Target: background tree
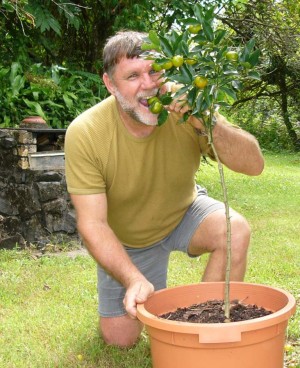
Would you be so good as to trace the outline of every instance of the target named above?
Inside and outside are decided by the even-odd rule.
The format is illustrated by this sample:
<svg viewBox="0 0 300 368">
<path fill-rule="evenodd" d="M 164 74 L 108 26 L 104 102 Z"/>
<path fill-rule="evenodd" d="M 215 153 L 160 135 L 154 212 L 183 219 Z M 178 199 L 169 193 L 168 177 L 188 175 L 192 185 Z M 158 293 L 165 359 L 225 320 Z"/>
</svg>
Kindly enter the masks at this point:
<svg viewBox="0 0 300 368">
<path fill-rule="evenodd" d="M 205 7 L 216 5 L 218 9 L 218 19 L 231 30 L 235 43 L 243 45 L 255 35 L 257 48 L 263 51 L 261 69 L 262 80 L 247 84 L 240 94 L 233 110 L 226 112 L 246 129 L 256 135 L 262 145 L 267 148 L 292 148 L 299 151 L 300 119 L 299 102 L 300 64 L 299 59 L 300 3 L 287 0 L 142 0 L 76 0 L 68 2 L 61 0 L 2 0 L 0 7 L 0 34 L 1 40 L 0 57 L 0 109 L 5 112 L 0 117 L 0 126 L 10 126 L 17 125 L 25 114 L 43 112 L 49 123 L 55 127 L 66 127 L 76 114 L 105 97 L 105 90 L 99 76 L 102 74 L 101 56 L 105 39 L 119 29 L 133 29 L 147 32 L 151 29 L 166 31 L 177 26 L 183 18 L 191 16 L 193 7 L 196 3 Z"/>
<path fill-rule="evenodd" d="M 56 64 L 65 65 L 71 65 L 82 68 L 86 71 L 95 72 L 99 70 L 103 46 L 108 36 L 121 29 L 132 29 L 146 32 L 150 29 L 168 29 L 183 16 L 192 14 L 192 6 L 198 1 L 162 0 L 142 0 L 138 1 L 128 0 L 76 0 L 68 2 L 61 0 L 3 0 L 0 10 L 0 34 L 4 46 L 0 52 L 2 56 L 6 56 L 3 60 L 30 62 L 41 62 L 46 65 Z M 214 2 L 222 5 L 222 0 Z M 211 1 L 201 1 L 205 5 Z"/>
<path fill-rule="evenodd" d="M 276 104 L 279 109 L 278 111 L 285 126 L 291 142 L 295 150 L 300 151 L 300 141 L 299 134 L 297 134 L 300 104 L 299 106 L 300 68 L 299 56 L 300 48 L 300 3 L 298 2 L 267 0 L 253 0 L 245 3 L 241 6 L 240 4 L 229 8 L 227 13 L 220 16 L 221 20 L 236 32 L 237 38 L 246 41 L 254 35 L 259 49 L 264 50 L 261 67 L 262 81 L 249 84 L 240 98 L 236 105 L 239 106 L 243 103 L 253 100 L 263 99 L 270 110 L 273 110 Z"/>
</svg>

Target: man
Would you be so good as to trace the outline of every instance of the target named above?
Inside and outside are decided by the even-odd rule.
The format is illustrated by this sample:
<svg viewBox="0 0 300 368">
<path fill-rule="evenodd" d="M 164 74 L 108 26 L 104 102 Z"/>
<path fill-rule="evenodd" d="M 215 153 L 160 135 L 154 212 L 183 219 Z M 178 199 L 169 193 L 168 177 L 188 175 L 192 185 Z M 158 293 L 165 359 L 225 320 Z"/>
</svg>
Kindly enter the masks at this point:
<svg viewBox="0 0 300 368">
<path fill-rule="evenodd" d="M 103 52 L 104 70 L 103 80 L 111 96 L 83 113 L 69 126 L 66 137 L 66 174 L 68 187 L 77 215 L 78 229 L 87 248 L 98 264 L 98 280 L 100 328 L 104 340 L 109 344 L 125 347 L 133 345 L 139 336 L 143 327 L 136 317 L 136 305 L 145 301 L 154 291 L 165 287 L 169 254 L 174 250 L 182 251 L 193 257 L 209 252 L 210 257 L 203 277 L 204 281 L 224 281 L 226 257 L 226 224 L 223 204 L 207 196 L 206 190 L 195 185 L 195 174 L 199 167 L 201 155 L 212 155 L 205 136 L 198 133 L 205 130 L 200 120 L 191 117 L 186 124 L 175 124 L 188 107 L 175 102 L 169 107 L 170 113 L 167 121 L 162 127 L 157 127 L 157 116 L 149 111 L 147 99 L 157 94 L 162 75 L 151 68 L 152 61 L 140 58 L 143 34 L 128 31 L 119 33 L 108 40 Z M 256 139 L 248 133 L 229 124 L 223 116 L 216 114 L 217 121 L 213 131 L 215 147 L 223 164 L 234 171 L 250 175 L 258 175 L 263 171 L 264 161 Z M 231 209 L 232 243 L 232 280 L 243 280 L 246 266 L 246 258 L 250 235 L 248 223 L 241 215 Z"/>
</svg>

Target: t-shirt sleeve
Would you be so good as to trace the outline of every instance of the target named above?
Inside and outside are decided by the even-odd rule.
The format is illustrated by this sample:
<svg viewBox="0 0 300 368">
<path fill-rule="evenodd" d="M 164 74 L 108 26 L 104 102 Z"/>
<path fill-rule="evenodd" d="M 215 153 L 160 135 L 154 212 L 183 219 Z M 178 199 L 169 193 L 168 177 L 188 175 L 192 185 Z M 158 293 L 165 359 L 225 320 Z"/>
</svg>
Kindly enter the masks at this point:
<svg viewBox="0 0 300 368">
<path fill-rule="evenodd" d="M 103 173 L 103 165 L 100 158 L 95 153 L 93 145 L 93 141 L 84 127 L 84 123 L 74 121 L 67 129 L 65 140 L 65 168 L 67 187 L 68 192 L 72 194 L 93 194 L 104 193 L 106 189 L 106 186 Z"/>
</svg>

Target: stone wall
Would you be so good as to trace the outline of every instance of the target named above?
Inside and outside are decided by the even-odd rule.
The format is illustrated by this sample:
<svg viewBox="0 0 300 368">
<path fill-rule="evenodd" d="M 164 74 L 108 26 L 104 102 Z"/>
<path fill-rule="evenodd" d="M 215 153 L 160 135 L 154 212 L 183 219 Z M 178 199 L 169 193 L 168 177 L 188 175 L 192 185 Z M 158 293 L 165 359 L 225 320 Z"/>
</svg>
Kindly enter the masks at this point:
<svg viewBox="0 0 300 368">
<path fill-rule="evenodd" d="M 42 247 L 49 243 L 56 244 L 79 240 L 76 228 L 75 216 L 66 187 L 64 170 L 61 164 L 57 164 L 57 156 L 52 160 L 51 152 L 47 153 L 38 144 L 39 140 L 45 140 L 47 133 L 43 132 L 42 134 L 37 131 L 29 131 L 21 129 L 0 129 L 0 248 L 13 248 L 17 244 L 21 247 L 31 244 Z M 40 169 L 39 164 L 31 168 L 30 161 L 31 155 L 36 155 L 39 151 L 43 152 L 40 158 L 47 161 L 47 169 Z M 55 140 L 53 147 L 57 146 L 56 141 L 61 140 L 63 135 L 61 131 L 49 130 L 47 142 Z M 63 151 L 59 155 L 63 158 Z"/>
</svg>

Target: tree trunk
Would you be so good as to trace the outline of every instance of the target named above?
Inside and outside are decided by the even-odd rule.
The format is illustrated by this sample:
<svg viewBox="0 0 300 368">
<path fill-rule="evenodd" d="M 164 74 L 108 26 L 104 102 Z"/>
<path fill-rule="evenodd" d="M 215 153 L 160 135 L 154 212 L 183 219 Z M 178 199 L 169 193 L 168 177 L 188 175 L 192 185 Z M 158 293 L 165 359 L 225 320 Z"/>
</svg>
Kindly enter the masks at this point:
<svg viewBox="0 0 300 368">
<path fill-rule="evenodd" d="M 286 82 L 285 75 L 283 72 L 279 80 L 279 85 L 281 93 L 281 107 L 283 120 L 288 132 L 288 134 L 292 142 L 294 148 L 296 152 L 300 151 L 300 138 L 298 138 L 289 117 L 288 106 L 288 92 Z"/>
</svg>

